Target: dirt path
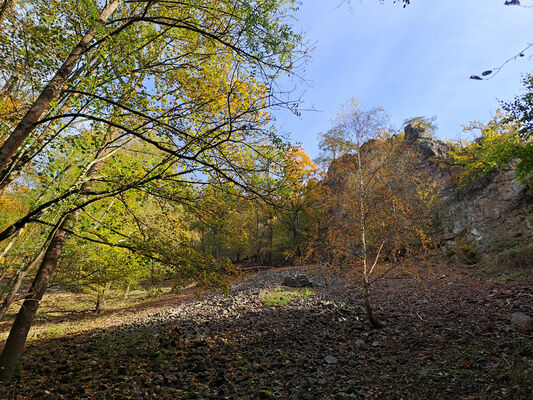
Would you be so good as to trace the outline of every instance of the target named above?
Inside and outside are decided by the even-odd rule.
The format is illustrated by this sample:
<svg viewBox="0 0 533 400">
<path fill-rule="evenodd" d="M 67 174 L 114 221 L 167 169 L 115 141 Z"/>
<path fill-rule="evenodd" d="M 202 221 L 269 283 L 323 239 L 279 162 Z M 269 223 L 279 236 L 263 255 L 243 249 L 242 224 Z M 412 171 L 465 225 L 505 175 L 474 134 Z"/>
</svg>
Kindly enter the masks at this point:
<svg viewBox="0 0 533 400">
<path fill-rule="evenodd" d="M 518 311 L 533 315 L 533 282 L 498 282 L 454 273 L 447 269 L 424 271 L 419 278 L 398 274 L 392 279 L 380 282 L 375 293 L 376 311 L 388 325 L 382 330 L 372 330 L 362 314 L 360 302 L 360 289 L 356 283 L 339 276 L 331 276 L 318 271 L 307 271 L 308 276 L 318 285 L 311 294 L 295 296 L 286 304 L 275 307 L 265 304 L 265 295 L 296 269 L 284 269 L 264 272 L 233 286 L 230 296 L 208 295 L 201 299 L 188 298 L 180 304 L 163 304 L 155 311 L 128 316 L 120 326 L 45 342 L 34 343 L 27 351 L 23 368 L 16 383 L 0 390 L 0 398 L 70 399 L 75 398 L 113 399 L 418 399 L 527 399 L 533 397 L 533 336 L 514 330 L 509 323 L 510 314 Z"/>
</svg>

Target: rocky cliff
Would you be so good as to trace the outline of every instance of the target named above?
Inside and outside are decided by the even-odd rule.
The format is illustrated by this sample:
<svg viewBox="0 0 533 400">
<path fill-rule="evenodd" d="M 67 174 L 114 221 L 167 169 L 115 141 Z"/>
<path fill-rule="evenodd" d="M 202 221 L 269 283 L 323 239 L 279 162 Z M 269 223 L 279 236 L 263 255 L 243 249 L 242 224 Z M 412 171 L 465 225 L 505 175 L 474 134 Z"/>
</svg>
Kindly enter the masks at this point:
<svg viewBox="0 0 533 400">
<path fill-rule="evenodd" d="M 512 169 L 491 172 L 473 181 L 465 187 L 458 187 L 455 177 L 457 171 L 445 162 L 452 147 L 433 137 L 422 128 L 409 125 L 404 129 L 406 142 L 418 149 L 422 157 L 422 162 L 435 173 L 441 181 L 441 189 L 439 215 L 441 246 L 445 249 L 453 249 L 462 244 L 468 243 L 477 254 L 472 254 L 473 261 L 480 261 L 491 257 L 495 251 L 501 251 L 506 247 L 512 247 L 516 244 L 521 245 L 531 237 L 533 206 L 533 198 L 529 195 L 526 185 L 517 179 Z M 533 259 L 527 260 L 533 265 Z"/>
<path fill-rule="evenodd" d="M 437 139 L 421 126 L 407 125 L 404 130 L 406 144 L 418 153 L 418 167 L 429 172 L 438 184 L 440 192 L 440 204 L 437 211 L 437 241 L 440 250 L 449 255 L 456 255 L 467 263 L 484 262 L 508 262 L 499 258 L 512 257 L 512 263 L 521 266 L 533 265 L 533 197 L 529 194 L 526 186 L 517 179 L 512 169 L 492 172 L 473 181 L 465 187 L 458 187 L 456 178 L 457 170 L 447 162 L 451 145 Z M 350 159 L 340 159 L 330 165 L 325 183 L 338 190 L 342 187 L 343 177 L 338 164 L 346 164 Z"/>
</svg>

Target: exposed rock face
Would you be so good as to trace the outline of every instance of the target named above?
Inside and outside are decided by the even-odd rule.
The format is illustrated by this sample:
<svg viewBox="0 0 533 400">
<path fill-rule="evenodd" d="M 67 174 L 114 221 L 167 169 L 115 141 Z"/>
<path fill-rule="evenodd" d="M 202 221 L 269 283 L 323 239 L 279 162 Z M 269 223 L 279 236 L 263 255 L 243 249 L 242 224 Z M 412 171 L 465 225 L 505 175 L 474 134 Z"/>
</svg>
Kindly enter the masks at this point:
<svg viewBox="0 0 533 400">
<path fill-rule="evenodd" d="M 525 237 L 531 227 L 527 219 L 527 215 L 533 213 L 533 205 L 532 198 L 527 195 L 527 187 L 516 178 L 513 170 L 494 171 L 476 179 L 464 188 L 458 188 L 454 178 L 455 170 L 448 168 L 442 168 L 434 173 L 440 176 L 442 183 L 441 200 L 442 206 L 439 210 L 439 219 L 442 229 L 442 244 L 446 247 L 453 247 L 460 241 L 471 243 L 486 257 L 492 245 L 501 238 L 513 238 Z M 422 162 L 428 168 L 434 169 L 436 164 L 445 159 L 451 149 L 449 145 L 433 137 L 423 127 L 408 125 L 405 129 L 405 138 L 406 142 L 418 149 L 423 158 Z"/>
<path fill-rule="evenodd" d="M 351 171 L 355 172 L 357 168 L 356 159 L 354 155 L 350 154 L 346 154 L 332 161 L 329 166 L 326 177 L 321 183 L 329 188 L 332 194 L 340 192 L 344 189 L 348 176 Z"/>
<path fill-rule="evenodd" d="M 443 206 L 441 215 L 444 231 L 444 239 L 453 240 L 459 236 L 474 244 L 482 250 L 487 250 L 496 239 L 506 237 L 523 237 L 531 227 L 527 219 L 527 214 L 533 212 L 533 204 L 527 195 L 525 186 L 516 179 L 512 170 L 488 174 L 465 188 L 453 191 L 442 198 Z"/>
<path fill-rule="evenodd" d="M 422 126 L 416 126 L 412 124 L 408 124 L 404 129 L 405 135 L 405 140 L 408 144 L 416 146 L 424 159 L 428 160 L 436 157 L 445 158 L 450 150 L 450 146 L 443 142 L 437 139 Z"/>
</svg>

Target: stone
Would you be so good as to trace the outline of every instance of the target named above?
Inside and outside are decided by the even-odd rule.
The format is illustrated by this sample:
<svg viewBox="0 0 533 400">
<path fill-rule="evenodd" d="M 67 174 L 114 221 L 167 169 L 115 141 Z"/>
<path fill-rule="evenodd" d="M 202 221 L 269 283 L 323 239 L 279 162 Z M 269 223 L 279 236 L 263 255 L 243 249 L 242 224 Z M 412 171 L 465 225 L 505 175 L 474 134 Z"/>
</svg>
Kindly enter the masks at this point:
<svg viewBox="0 0 533 400">
<path fill-rule="evenodd" d="M 517 312 L 512 314 L 510 318 L 511 324 L 512 325 L 519 328 L 520 329 L 528 329 L 532 324 L 533 326 L 533 318 L 521 312 Z"/>
<path fill-rule="evenodd" d="M 313 283 L 306 275 L 302 275 L 298 274 L 294 276 L 289 276 L 285 277 L 282 284 L 284 286 L 297 288 L 312 287 L 315 285 Z"/>
<path fill-rule="evenodd" d="M 329 355 L 324 358 L 324 361 L 329 364 L 334 364 L 338 363 L 338 359 L 336 357 Z"/>
<path fill-rule="evenodd" d="M 490 262 L 494 257 L 507 249 L 520 250 L 517 240 L 529 239 L 533 220 L 527 216 L 533 215 L 533 199 L 528 193 L 528 186 L 519 180 L 513 168 L 493 170 L 477 177 L 460 188 L 457 181 L 458 167 L 444 167 L 449 165 L 449 155 L 452 145 L 438 139 L 421 124 L 413 123 L 404 127 L 405 142 L 414 152 L 418 168 L 430 177 L 434 178 L 439 190 L 438 224 L 440 232 L 435 242 L 440 244 L 440 250 L 454 261 L 464 265 L 465 261 L 461 255 L 450 251 L 463 244 L 471 245 L 483 258 L 466 259 L 466 265 L 483 261 Z M 346 154 L 330 162 L 326 176 L 321 183 L 334 196 L 344 194 L 348 189 L 350 171 L 357 171 L 357 160 L 353 154 Z M 329 213 L 337 218 L 344 217 L 332 208 Z M 363 144 L 371 151 L 374 140 Z M 509 260 L 509 268 L 513 267 L 513 261 Z M 354 247 L 351 251 L 358 252 L 358 248 Z M 529 257 L 527 251 L 522 258 Z M 502 270 L 508 267 L 502 264 Z"/>
<path fill-rule="evenodd" d="M 409 124 L 404 127 L 405 141 L 417 148 L 426 160 L 435 157 L 446 157 L 450 149 L 450 146 L 434 137 L 429 131 L 422 126 L 416 126 L 412 124 Z"/>
</svg>

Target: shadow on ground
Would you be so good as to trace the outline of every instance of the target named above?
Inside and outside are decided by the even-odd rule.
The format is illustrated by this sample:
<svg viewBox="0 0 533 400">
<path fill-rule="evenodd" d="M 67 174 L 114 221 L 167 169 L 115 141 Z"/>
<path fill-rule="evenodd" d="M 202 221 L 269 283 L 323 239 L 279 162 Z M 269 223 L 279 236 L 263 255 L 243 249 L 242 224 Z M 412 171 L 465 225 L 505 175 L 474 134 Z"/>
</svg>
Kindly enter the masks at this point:
<svg viewBox="0 0 533 400">
<path fill-rule="evenodd" d="M 531 306 L 531 284 L 499 284 L 477 279 L 454 277 L 440 279 L 433 277 L 420 283 L 413 279 L 393 280 L 382 284 L 375 295 L 379 314 L 386 316 L 387 327 L 373 331 L 360 313 L 360 301 L 357 288 L 329 296 L 327 291 L 318 291 L 309 297 L 295 299 L 283 307 L 269 307 L 263 304 L 255 291 L 223 298 L 218 296 L 168 312 L 157 314 L 149 321 L 124 327 L 38 343 L 29 348 L 17 380 L 0 391 L 1 398 L 69 399 L 76 398 L 101 399 L 486 399 L 526 399 L 533 394 L 531 386 L 533 349 L 531 335 L 510 329 L 507 314 L 514 309 Z"/>
</svg>

